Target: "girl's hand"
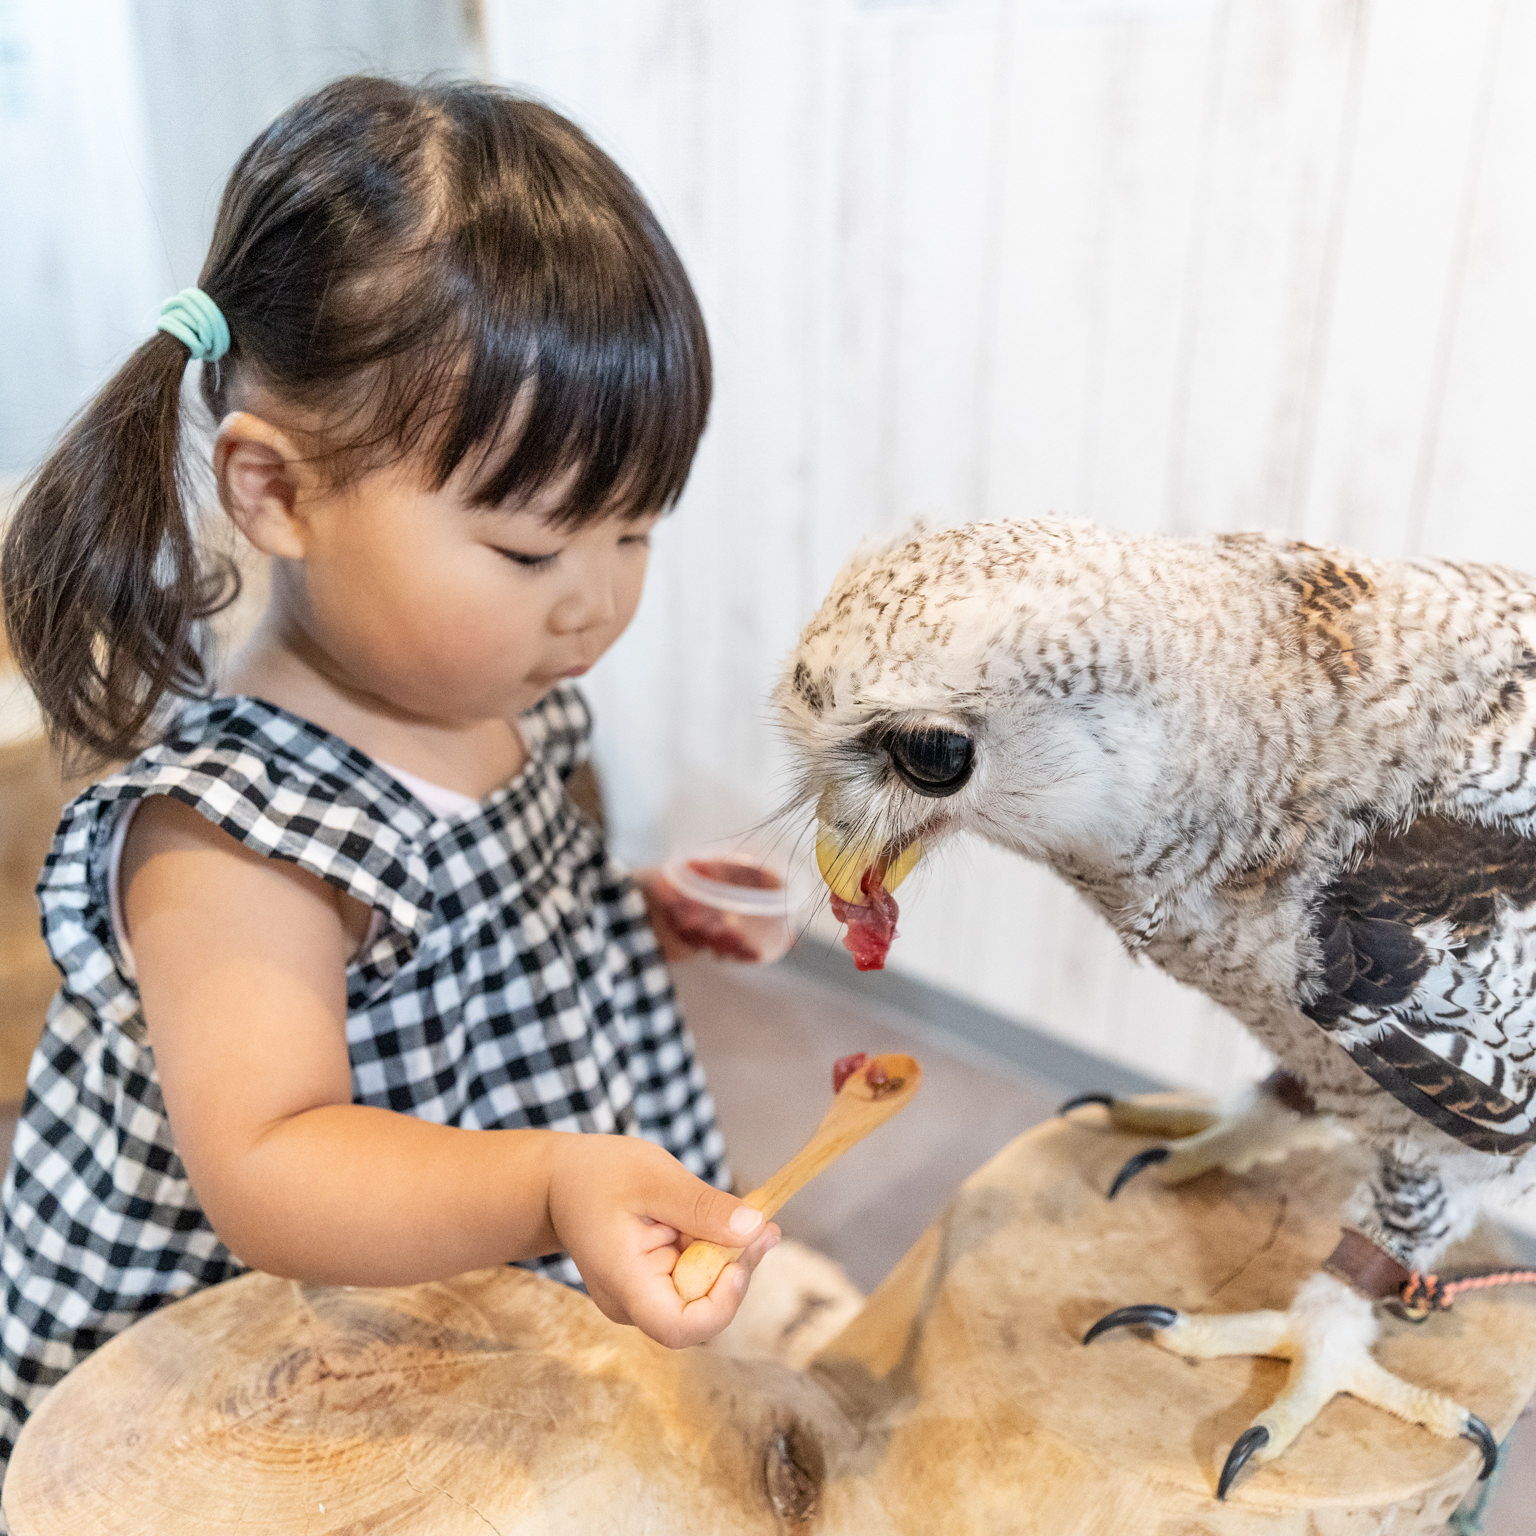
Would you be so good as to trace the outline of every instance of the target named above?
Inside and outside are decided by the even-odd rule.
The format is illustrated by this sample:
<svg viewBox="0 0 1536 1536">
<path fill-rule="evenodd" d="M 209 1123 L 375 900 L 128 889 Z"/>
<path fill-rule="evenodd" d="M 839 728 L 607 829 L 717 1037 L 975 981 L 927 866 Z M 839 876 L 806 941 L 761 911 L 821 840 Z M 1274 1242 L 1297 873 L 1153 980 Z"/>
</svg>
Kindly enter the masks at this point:
<svg viewBox="0 0 1536 1536">
<path fill-rule="evenodd" d="M 672 965 L 704 952 L 742 963 L 758 963 L 765 957 L 743 933 L 739 920 L 727 913 L 683 895 L 671 885 L 660 870 L 653 867 L 636 871 L 633 877 L 644 895 L 650 922 L 665 960 Z"/>
<path fill-rule="evenodd" d="M 669 964 L 675 964 L 693 957 L 701 952 L 702 947 L 684 938 L 673 918 L 671 909 L 679 898 L 655 866 L 634 871 L 633 877 L 645 900 L 649 920 L 665 961 Z"/>
<path fill-rule="evenodd" d="M 779 1229 L 738 1199 L 699 1180 L 660 1147 L 635 1137 L 584 1134 L 559 1137 L 553 1154 L 548 1195 L 550 1221 L 564 1248 L 570 1253 L 599 1309 L 614 1322 L 633 1325 L 661 1344 L 675 1349 L 701 1343 L 719 1333 L 734 1317 L 756 1264 L 779 1240 Z M 739 1259 L 726 1266 L 708 1295 L 685 1305 L 670 1278 L 680 1253 L 694 1239 L 706 1239 L 732 1248 L 746 1246 Z"/>
</svg>

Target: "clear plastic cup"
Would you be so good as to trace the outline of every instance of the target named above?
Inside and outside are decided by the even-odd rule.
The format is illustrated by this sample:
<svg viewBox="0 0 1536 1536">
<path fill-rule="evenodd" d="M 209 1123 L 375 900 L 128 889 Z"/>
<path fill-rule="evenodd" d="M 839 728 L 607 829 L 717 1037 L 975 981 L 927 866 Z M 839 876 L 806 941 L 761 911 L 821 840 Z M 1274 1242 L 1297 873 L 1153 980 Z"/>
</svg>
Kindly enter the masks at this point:
<svg viewBox="0 0 1536 1536">
<path fill-rule="evenodd" d="M 678 936 L 693 946 L 731 959 L 751 963 L 769 963 L 783 956 L 793 940 L 784 878 L 777 871 L 741 854 L 701 851 L 674 856 L 660 868 L 662 889 L 656 892 Z"/>
</svg>

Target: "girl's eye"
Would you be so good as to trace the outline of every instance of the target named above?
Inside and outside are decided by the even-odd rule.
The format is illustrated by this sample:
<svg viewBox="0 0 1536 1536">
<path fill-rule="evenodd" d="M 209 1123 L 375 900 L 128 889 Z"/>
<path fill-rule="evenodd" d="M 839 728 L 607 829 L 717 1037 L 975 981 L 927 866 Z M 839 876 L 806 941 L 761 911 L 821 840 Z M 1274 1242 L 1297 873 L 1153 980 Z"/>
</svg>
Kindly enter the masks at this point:
<svg viewBox="0 0 1536 1536">
<path fill-rule="evenodd" d="M 506 549 L 498 549 L 498 553 L 514 563 L 525 568 L 534 569 L 544 568 L 554 563 L 558 556 L 558 552 L 539 555 L 533 555 Z"/>
<path fill-rule="evenodd" d="M 621 546 L 648 548 L 651 541 L 650 531 L 624 536 L 619 540 Z"/>
</svg>

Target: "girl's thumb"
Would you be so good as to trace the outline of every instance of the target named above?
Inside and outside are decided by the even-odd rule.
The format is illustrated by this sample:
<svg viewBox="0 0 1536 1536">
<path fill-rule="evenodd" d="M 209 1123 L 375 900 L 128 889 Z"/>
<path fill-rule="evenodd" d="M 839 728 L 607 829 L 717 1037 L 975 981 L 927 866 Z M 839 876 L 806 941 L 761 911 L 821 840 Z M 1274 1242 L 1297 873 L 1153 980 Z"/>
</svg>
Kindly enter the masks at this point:
<svg viewBox="0 0 1536 1536">
<path fill-rule="evenodd" d="M 676 1228 L 689 1238 L 702 1239 L 732 1248 L 744 1248 L 762 1228 L 765 1219 L 761 1213 L 725 1191 L 717 1189 L 685 1173 L 669 1186 L 657 1208 L 649 1212 L 654 1218 Z"/>
</svg>

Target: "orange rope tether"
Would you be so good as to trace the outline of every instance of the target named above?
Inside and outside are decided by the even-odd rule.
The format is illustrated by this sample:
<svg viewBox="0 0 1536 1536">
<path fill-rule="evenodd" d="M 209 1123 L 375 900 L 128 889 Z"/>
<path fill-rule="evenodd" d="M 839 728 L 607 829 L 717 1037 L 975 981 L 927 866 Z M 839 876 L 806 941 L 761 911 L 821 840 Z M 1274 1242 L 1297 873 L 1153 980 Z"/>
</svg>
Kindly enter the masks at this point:
<svg viewBox="0 0 1536 1536">
<path fill-rule="evenodd" d="M 1412 1271 L 1400 1290 L 1398 1300 L 1405 1314 L 1414 1321 L 1421 1321 L 1435 1311 L 1449 1310 L 1459 1294 L 1514 1284 L 1536 1284 L 1536 1267 L 1482 1272 L 1454 1277 L 1444 1277 Z"/>
</svg>

